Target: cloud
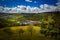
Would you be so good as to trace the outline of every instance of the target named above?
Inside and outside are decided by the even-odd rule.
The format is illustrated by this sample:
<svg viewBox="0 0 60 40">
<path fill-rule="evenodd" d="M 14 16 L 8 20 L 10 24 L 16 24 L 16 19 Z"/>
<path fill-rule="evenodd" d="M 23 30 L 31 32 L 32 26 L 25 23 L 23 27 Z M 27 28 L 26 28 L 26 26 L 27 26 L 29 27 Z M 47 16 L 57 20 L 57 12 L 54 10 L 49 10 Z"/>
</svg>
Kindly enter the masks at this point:
<svg viewBox="0 0 60 40">
<path fill-rule="evenodd" d="M 59 2 L 55 4 L 57 4 L 57 10 L 60 11 L 60 0 L 57 1 Z"/>
<path fill-rule="evenodd" d="M 24 0 L 27 2 L 32 2 L 32 0 Z"/>
<path fill-rule="evenodd" d="M 48 11 L 56 11 L 56 8 L 58 7 L 54 6 L 45 4 L 41 5 L 40 4 L 40 8 L 43 10 Z"/>
<path fill-rule="evenodd" d="M 0 12 L 2 12 L 4 8 L 5 7 L 0 6 Z"/>
<path fill-rule="evenodd" d="M 19 5 L 16 7 L 11 8 L 7 7 L 1 7 L 0 5 L 0 12 L 9 13 L 38 13 L 45 12 L 49 12 L 56 11 L 57 7 L 55 6 L 50 5 L 46 4 L 42 4 L 44 5 L 40 5 L 40 7 L 33 7 L 29 6 Z"/>
</svg>

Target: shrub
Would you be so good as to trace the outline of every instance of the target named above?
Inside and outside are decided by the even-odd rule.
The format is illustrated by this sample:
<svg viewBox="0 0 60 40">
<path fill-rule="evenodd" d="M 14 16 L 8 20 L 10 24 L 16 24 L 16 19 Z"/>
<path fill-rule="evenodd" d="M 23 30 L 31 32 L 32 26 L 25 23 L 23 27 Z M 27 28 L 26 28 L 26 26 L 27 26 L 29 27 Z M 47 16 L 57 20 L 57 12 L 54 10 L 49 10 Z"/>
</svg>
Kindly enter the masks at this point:
<svg viewBox="0 0 60 40">
<path fill-rule="evenodd" d="M 9 28 L 5 28 L 3 31 L 9 35 L 13 34 L 13 31 Z"/>
</svg>

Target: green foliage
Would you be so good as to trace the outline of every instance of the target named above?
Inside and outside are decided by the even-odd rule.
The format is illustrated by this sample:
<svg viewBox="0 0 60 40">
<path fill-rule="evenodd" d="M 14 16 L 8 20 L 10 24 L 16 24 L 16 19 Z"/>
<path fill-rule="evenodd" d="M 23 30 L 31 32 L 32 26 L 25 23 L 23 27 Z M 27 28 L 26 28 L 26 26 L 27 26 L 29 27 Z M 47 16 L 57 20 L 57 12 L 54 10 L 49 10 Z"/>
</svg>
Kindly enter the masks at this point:
<svg viewBox="0 0 60 40">
<path fill-rule="evenodd" d="M 53 18 L 55 21 L 55 26 L 59 28 L 60 30 L 60 12 L 55 12 Z"/>
<path fill-rule="evenodd" d="M 32 36 L 34 29 L 33 30 L 33 25 L 29 25 L 28 29 L 27 27 L 28 32 L 30 32 L 31 36 Z"/>
<path fill-rule="evenodd" d="M 3 31 L 9 35 L 12 35 L 13 33 L 13 31 L 9 28 L 5 28 Z"/>
<path fill-rule="evenodd" d="M 46 14 L 43 16 L 43 18 L 41 22 L 41 26 L 42 30 L 40 32 L 46 36 L 50 36 L 53 37 L 53 36 L 57 37 L 58 31 L 58 27 L 57 29 L 55 25 L 55 21 L 56 20 L 52 19 L 53 14 L 52 16 L 50 16 Z"/>
<path fill-rule="evenodd" d="M 0 28 L 9 27 L 15 26 L 19 26 L 20 24 L 15 21 L 9 21 L 2 18 L 0 18 Z"/>
<path fill-rule="evenodd" d="M 19 33 L 24 33 L 25 32 L 22 28 L 21 30 L 20 28 Z"/>
</svg>

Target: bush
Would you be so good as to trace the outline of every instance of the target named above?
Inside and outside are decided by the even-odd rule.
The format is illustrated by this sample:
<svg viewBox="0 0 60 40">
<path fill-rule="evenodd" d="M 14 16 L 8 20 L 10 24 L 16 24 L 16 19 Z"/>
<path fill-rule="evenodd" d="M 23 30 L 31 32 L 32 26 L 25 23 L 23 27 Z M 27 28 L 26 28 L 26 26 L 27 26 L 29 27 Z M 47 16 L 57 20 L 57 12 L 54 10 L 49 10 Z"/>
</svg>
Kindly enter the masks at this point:
<svg viewBox="0 0 60 40">
<path fill-rule="evenodd" d="M 5 28 L 3 31 L 9 35 L 13 34 L 13 31 L 9 28 Z"/>
</svg>

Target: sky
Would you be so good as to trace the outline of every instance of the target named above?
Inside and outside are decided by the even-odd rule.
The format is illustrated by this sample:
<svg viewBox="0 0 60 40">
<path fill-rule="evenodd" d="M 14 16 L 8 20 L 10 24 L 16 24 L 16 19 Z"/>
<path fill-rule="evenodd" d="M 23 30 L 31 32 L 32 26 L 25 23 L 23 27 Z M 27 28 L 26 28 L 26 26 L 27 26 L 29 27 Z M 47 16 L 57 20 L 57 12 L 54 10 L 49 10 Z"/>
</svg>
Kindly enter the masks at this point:
<svg viewBox="0 0 60 40">
<path fill-rule="evenodd" d="M 10 12 L 17 13 L 15 12 L 20 13 L 25 12 L 28 13 L 37 13 L 48 11 L 52 11 L 53 10 L 54 11 L 55 10 L 57 5 L 56 6 L 57 0 L 0 0 L 0 12 L 7 12 L 7 10 L 9 14 Z M 3 11 L 3 9 L 4 9 L 4 10 Z M 40 11 L 41 12 L 39 12 L 39 11 Z"/>
<path fill-rule="evenodd" d="M 57 1 L 58 0 L 0 0 L 0 6 L 13 7 L 17 6 L 18 5 L 23 5 L 28 6 L 32 6 L 35 7 L 33 6 L 38 7 L 42 4 L 55 5 L 56 5 Z"/>
</svg>

